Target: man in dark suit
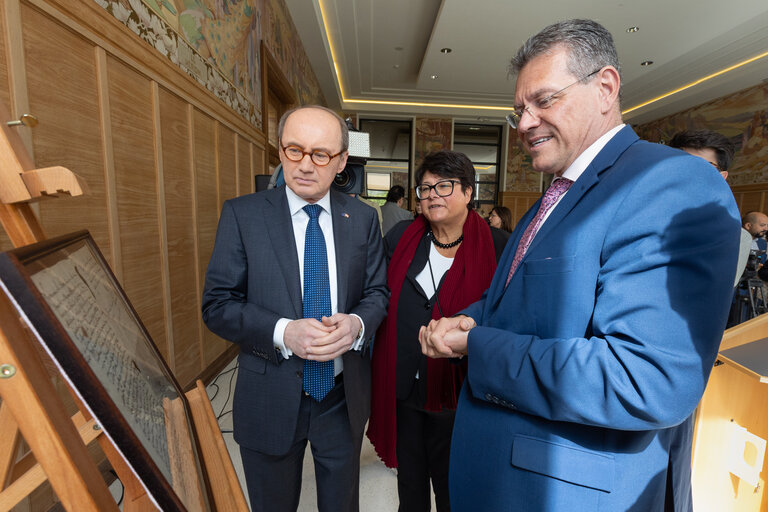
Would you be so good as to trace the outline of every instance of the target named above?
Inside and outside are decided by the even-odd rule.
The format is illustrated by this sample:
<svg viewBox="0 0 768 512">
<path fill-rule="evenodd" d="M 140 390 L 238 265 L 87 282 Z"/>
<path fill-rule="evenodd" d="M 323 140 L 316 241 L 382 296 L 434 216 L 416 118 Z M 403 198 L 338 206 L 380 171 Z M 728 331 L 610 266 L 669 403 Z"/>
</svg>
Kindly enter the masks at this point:
<svg viewBox="0 0 768 512">
<path fill-rule="evenodd" d="M 549 26 L 526 42 L 512 61 L 517 76 L 514 111 L 508 118 L 532 159 L 533 169 L 556 176 L 547 192 L 518 223 L 485 296 L 456 317 L 434 321 L 419 334 L 426 355 L 448 357 L 468 355 L 468 374 L 458 404 L 450 458 L 450 494 L 453 511 L 587 511 L 591 512 L 691 510 L 691 452 L 693 412 L 703 393 L 726 322 L 733 283 L 731 271 L 738 256 L 739 220 L 733 196 L 717 170 L 703 160 L 677 150 L 639 140 L 631 128 L 622 124 L 619 102 L 620 72 L 612 36 L 601 25 L 588 20 L 571 20 Z"/>
<path fill-rule="evenodd" d="M 307 440 L 311 444 L 315 465 L 318 507 L 322 511 L 356 511 L 359 507 L 359 459 L 364 425 L 370 413 L 370 368 L 368 350 L 370 339 L 385 315 L 388 296 L 383 246 L 376 211 L 360 202 L 330 188 L 336 174 L 344 169 L 347 157 L 348 135 L 346 124 L 337 114 L 323 107 L 309 106 L 288 111 L 279 122 L 278 141 L 286 186 L 230 200 L 223 205 L 214 248 L 208 268 L 203 299 L 203 319 L 213 332 L 241 346 L 233 412 L 234 436 L 240 447 L 250 500 L 253 511 L 296 511 L 300 496 L 302 464 Z"/>
</svg>

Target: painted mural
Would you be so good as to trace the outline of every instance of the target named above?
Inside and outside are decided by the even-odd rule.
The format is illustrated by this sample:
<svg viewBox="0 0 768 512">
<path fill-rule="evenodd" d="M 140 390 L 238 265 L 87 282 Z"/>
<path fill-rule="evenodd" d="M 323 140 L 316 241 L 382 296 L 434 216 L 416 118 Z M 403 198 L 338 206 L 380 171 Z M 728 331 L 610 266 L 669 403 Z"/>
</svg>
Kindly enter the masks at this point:
<svg viewBox="0 0 768 512">
<path fill-rule="evenodd" d="M 506 176 L 505 191 L 518 192 L 541 192 L 541 173 L 534 171 L 532 168 L 530 155 L 524 150 L 516 130 L 510 128 L 509 133 L 507 157 Z"/>
<path fill-rule="evenodd" d="M 708 129 L 716 131 L 730 138 L 736 145 L 735 159 L 729 171 L 728 182 L 733 186 L 763 183 L 768 183 L 768 84 L 761 84 L 652 122 L 634 127 L 640 137 L 653 142 L 666 142 L 678 131 L 689 129 Z"/>
<path fill-rule="evenodd" d="M 152 46 L 243 117 L 256 126 L 261 127 L 260 88 L 258 88 L 258 101 L 246 95 L 247 88 L 240 88 L 220 69 L 215 61 L 199 51 L 195 46 L 199 42 L 189 41 L 184 34 L 183 26 L 188 22 L 183 10 L 176 4 L 198 3 L 198 0 L 93 0 L 110 13 L 119 21 Z"/>
<path fill-rule="evenodd" d="M 283 0 L 266 0 L 267 4 L 264 32 L 264 37 L 268 47 L 296 92 L 300 104 L 325 104 L 325 100 L 315 74 L 312 69 L 294 24 L 288 12 Z"/>
<path fill-rule="evenodd" d="M 414 169 L 420 165 L 425 156 L 431 152 L 443 149 L 451 149 L 452 145 L 452 134 L 453 128 L 451 119 L 441 118 L 417 118 L 415 124 L 416 135 L 415 136 L 415 156 Z"/>
<path fill-rule="evenodd" d="M 287 9 L 281 0 L 94 0 L 116 18 L 257 127 L 262 127 L 261 66 L 259 49 L 262 38 L 276 57 L 283 71 L 293 85 L 302 103 L 325 103 L 317 78 L 312 70 Z"/>
</svg>

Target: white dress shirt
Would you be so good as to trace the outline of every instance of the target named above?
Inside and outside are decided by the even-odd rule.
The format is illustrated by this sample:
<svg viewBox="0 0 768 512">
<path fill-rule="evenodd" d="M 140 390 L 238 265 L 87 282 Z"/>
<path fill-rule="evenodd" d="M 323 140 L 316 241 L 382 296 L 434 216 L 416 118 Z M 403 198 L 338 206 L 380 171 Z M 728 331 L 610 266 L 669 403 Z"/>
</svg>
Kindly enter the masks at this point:
<svg viewBox="0 0 768 512">
<path fill-rule="evenodd" d="M 626 124 L 620 124 L 604 134 L 578 156 L 572 163 L 563 173 L 561 177 L 569 179 L 575 183 L 598 154 L 604 147 Z M 554 209 L 568 192 L 567 191 L 559 197 L 557 201 L 545 214 L 539 226 L 539 230 Z"/>
<path fill-rule="evenodd" d="M 330 191 L 316 203 L 322 208 L 317 220 L 325 238 L 328 263 L 328 268 L 332 314 L 336 314 L 338 310 L 338 299 L 336 257 L 331 210 Z M 301 288 L 303 291 L 304 279 L 304 251 L 306 232 L 309 216 L 303 208 L 310 203 L 294 193 L 287 185 L 285 188 L 291 217 L 299 266 L 299 272 Z M 284 358 L 288 358 L 293 355 L 292 351 L 285 346 L 284 335 L 286 327 L 292 319 L 282 318 L 276 323 L 273 335 L 274 346 L 280 350 Z M 352 350 L 359 350 L 362 344 L 365 328 L 363 321 L 358 315 L 354 315 L 360 320 L 362 327 L 360 335 L 352 345 Z M 343 369 L 342 357 L 337 357 L 334 361 L 335 376 L 339 374 Z"/>
</svg>

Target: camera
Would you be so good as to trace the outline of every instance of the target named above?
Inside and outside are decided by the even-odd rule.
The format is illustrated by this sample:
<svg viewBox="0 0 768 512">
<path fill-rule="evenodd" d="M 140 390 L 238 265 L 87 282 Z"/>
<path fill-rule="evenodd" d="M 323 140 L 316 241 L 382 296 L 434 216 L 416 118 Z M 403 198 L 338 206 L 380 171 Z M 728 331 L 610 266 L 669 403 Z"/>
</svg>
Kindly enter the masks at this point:
<svg viewBox="0 0 768 512">
<path fill-rule="evenodd" d="M 365 171 L 365 165 L 370 155 L 370 134 L 351 130 L 349 132 L 349 143 L 347 164 L 343 170 L 336 175 L 332 187 L 341 192 L 348 194 L 354 194 L 361 195 L 364 189 Z"/>
<path fill-rule="evenodd" d="M 757 272 L 760 267 L 760 263 L 762 256 L 767 252 L 759 250 L 751 249 L 749 254 L 746 265 L 744 273 L 742 278 L 753 278 L 757 277 Z"/>
<path fill-rule="evenodd" d="M 341 192 L 348 194 L 357 194 L 359 195 L 363 193 L 365 172 L 365 159 L 350 156 L 344 169 L 336 175 L 332 184 L 333 188 Z"/>
</svg>

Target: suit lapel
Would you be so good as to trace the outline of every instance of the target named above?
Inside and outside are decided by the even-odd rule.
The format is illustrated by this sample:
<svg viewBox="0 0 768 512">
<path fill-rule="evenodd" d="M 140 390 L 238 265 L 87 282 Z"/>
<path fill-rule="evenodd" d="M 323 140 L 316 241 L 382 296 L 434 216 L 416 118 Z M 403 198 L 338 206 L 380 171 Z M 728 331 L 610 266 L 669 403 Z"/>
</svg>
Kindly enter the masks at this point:
<svg viewBox="0 0 768 512">
<path fill-rule="evenodd" d="M 517 247 L 525 231 L 535 215 L 539 207 L 541 198 L 532 205 L 517 224 L 512 234 L 498 263 L 496 272 L 489 288 L 487 296 L 491 303 L 496 303 L 504 293 L 507 275 L 512 264 Z"/>
<path fill-rule="evenodd" d="M 331 214 L 334 237 L 334 241 L 336 257 L 337 281 L 337 310 L 345 313 L 347 305 L 347 280 L 344 276 L 350 275 L 349 270 L 350 266 L 354 264 L 350 255 L 352 251 L 348 250 L 348 243 L 352 238 L 354 227 L 357 224 L 348 210 L 348 201 L 353 199 L 341 193 L 331 190 Z"/>
<path fill-rule="evenodd" d="M 526 260 L 534 249 L 546 240 L 559 224 L 582 200 L 588 191 L 598 183 L 603 172 L 612 166 L 623 152 L 639 139 L 630 126 L 625 126 L 612 138 L 587 167 L 560 202 L 551 213 L 532 241 L 518 268 L 518 272 L 522 269 Z M 541 198 L 531 208 L 519 223 L 515 231 L 513 243 L 508 244 L 509 249 L 501 260 L 497 271 L 497 275 L 488 294 L 488 304 L 495 309 L 506 291 L 506 278 L 520 240 L 525 230 L 537 212 L 541 201 Z M 517 272 L 513 279 L 518 277 Z"/>
<path fill-rule="evenodd" d="M 299 274 L 299 265 L 291 216 L 284 187 L 280 187 L 267 195 L 267 201 L 273 206 L 265 211 L 267 230 L 275 254 L 283 274 L 290 300 L 294 308 L 295 318 L 302 318 L 302 297 L 301 282 Z"/>
<path fill-rule="evenodd" d="M 596 156 L 554 209 L 536 234 L 520 264 L 521 268 L 530 253 L 539 245 L 545 241 L 549 235 L 573 209 L 580 202 L 587 192 L 599 182 L 600 174 L 613 165 L 621 154 L 633 143 L 639 139 L 630 126 L 625 126 L 610 140 Z"/>
</svg>

